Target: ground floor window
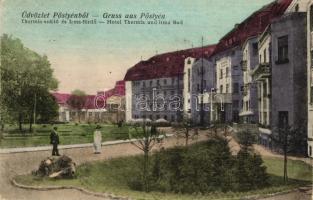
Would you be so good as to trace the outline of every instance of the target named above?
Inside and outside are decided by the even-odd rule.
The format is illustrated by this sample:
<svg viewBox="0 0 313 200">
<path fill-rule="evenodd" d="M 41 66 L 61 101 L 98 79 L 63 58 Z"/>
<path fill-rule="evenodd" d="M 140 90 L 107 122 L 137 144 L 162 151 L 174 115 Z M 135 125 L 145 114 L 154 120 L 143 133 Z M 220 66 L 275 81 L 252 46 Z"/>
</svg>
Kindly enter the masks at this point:
<svg viewBox="0 0 313 200">
<path fill-rule="evenodd" d="M 312 146 L 309 146 L 309 156 L 312 156 Z"/>
</svg>

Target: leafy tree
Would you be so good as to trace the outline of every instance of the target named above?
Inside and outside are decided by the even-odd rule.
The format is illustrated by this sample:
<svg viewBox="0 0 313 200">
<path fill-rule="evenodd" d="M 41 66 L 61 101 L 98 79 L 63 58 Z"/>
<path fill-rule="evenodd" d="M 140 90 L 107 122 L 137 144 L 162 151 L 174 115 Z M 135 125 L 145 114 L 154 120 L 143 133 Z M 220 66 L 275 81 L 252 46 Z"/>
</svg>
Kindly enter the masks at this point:
<svg viewBox="0 0 313 200">
<path fill-rule="evenodd" d="M 20 40 L 4 34 L 1 38 L 1 91 L 1 106 L 3 106 L 7 112 L 14 120 L 18 121 L 20 131 L 22 131 L 22 123 L 27 121 L 31 124 L 33 121 L 33 117 L 36 117 L 36 99 L 40 97 L 40 91 L 42 90 L 47 92 L 56 89 L 58 84 L 57 80 L 53 76 L 53 71 L 50 66 L 47 56 L 42 56 L 24 46 Z"/>
<path fill-rule="evenodd" d="M 70 97 L 69 98 L 67 102 L 70 107 L 77 110 L 78 112 L 78 119 L 80 123 L 81 114 L 82 110 L 86 104 L 87 96 L 85 92 L 77 89 L 72 92 Z"/>
</svg>

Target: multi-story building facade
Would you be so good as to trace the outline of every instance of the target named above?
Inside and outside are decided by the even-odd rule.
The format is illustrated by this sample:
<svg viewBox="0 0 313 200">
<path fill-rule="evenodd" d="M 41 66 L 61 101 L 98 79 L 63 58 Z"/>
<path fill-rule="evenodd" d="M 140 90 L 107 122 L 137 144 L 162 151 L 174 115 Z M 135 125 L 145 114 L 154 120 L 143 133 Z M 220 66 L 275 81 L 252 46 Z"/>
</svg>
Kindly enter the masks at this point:
<svg viewBox="0 0 313 200">
<path fill-rule="evenodd" d="M 307 45 L 306 38 L 306 30 L 302 28 L 306 26 L 306 14 L 302 12 L 291 12 L 273 21 L 271 25 L 271 88 L 271 116 L 272 128 L 277 128 L 285 126 L 291 126 L 295 128 L 306 127 L 307 113 L 307 92 L 306 87 L 307 83 L 306 78 L 307 71 L 306 67 L 306 49 Z"/>
<path fill-rule="evenodd" d="M 307 100 L 308 104 L 308 130 L 307 132 L 308 136 L 307 142 L 308 140 L 308 156 L 313 157 L 313 151 L 312 153 L 313 143 L 313 2 L 311 2 L 307 7 L 307 76 L 308 84 L 307 88 L 308 96 Z"/>
<path fill-rule="evenodd" d="M 242 89 L 241 91 L 243 81 L 242 78 L 241 62 L 242 60 L 242 52 L 240 48 L 236 48 L 228 51 L 224 51 L 223 53 L 216 57 L 216 94 L 222 96 L 224 101 L 224 109 L 222 110 L 216 106 L 216 108 L 219 112 L 218 121 L 225 122 L 239 122 L 239 112 L 242 105 Z M 227 102 L 226 99 L 231 99 Z"/>
<path fill-rule="evenodd" d="M 253 82 L 257 85 L 257 97 L 258 117 L 258 121 L 260 128 L 259 127 L 260 137 L 260 143 L 268 147 L 272 147 L 271 137 L 271 133 L 272 133 L 270 128 L 271 122 L 271 80 L 271 41 L 270 28 L 267 28 L 258 38 L 258 63 L 259 63 L 251 73 Z"/>
<path fill-rule="evenodd" d="M 213 55 L 216 66 L 216 74 L 217 86 L 216 90 L 217 94 L 224 96 L 225 102 L 224 109 L 218 110 L 219 121 L 239 122 L 239 111 L 242 111 L 240 116 L 245 116 L 246 121 L 251 120 L 251 122 L 255 121 L 249 118 L 247 114 L 251 114 L 252 107 L 256 107 L 257 103 L 255 101 L 256 92 L 252 90 L 250 94 L 246 89 L 245 91 L 244 76 L 249 78 L 249 74 L 242 71 L 242 65 L 248 64 L 245 62 L 247 58 L 243 58 L 244 50 L 243 48 L 246 48 L 245 42 L 252 38 L 256 37 L 266 29 L 273 19 L 278 18 L 283 15 L 287 8 L 289 7 L 292 0 L 282 0 L 278 1 L 275 1 L 267 5 L 255 12 L 241 23 L 235 25 L 234 29 L 224 36 L 217 45 L 216 49 Z M 252 62 L 257 62 L 257 59 L 255 58 L 256 52 L 254 52 L 254 56 L 250 57 Z M 252 47 L 247 54 L 249 55 L 253 54 L 253 45 Z M 230 72 L 232 76 L 227 75 Z M 230 99 L 228 98 L 230 93 Z M 255 118 L 258 118 L 257 114 Z M 243 93 L 245 94 L 243 98 Z"/>
<path fill-rule="evenodd" d="M 181 121 L 185 114 L 192 119 L 192 107 L 194 92 L 192 84 L 193 66 L 198 66 L 201 59 L 204 58 L 209 57 L 216 46 L 212 45 L 203 47 L 184 50 L 156 55 L 145 61 L 140 62 L 128 70 L 124 79 L 126 82 L 126 121 L 144 118 L 152 120 L 164 119 L 171 122 Z M 207 60 L 202 63 L 207 63 Z"/>
<path fill-rule="evenodd" d="M 192 66 L 191 93 L 192 91 L 191 106 L 191 118 L 194 124 L 198 124 L 207 125 L 211 122 L 210 116 L 211 118 L 210 111 L 211 113 L 210 99 L 207 93 L 213 88 L 215 88 L 215 69 L 214 64 L 210 58 L 200 58 L 195 61 Z"/>
<path fill-rule="evenodd" d="M 242 106 L 241 113 L 240 111 L 239 115 L 241 118 L 241 122 L 246 123 L 257 123 L 258 121 L 258 116 L 257 87 L 257 83 L 253 80 L 251 75 L 253 70 L 257 67 L 259 62 L 258 55 L 258 44 L 257 37 L 254 37 L 250 38 L 244 43 L 243 48 L 243 59 L 241 65 L 243 73 L 243 83 L 242 102 Z"/>
<path fill-rule="evenodd" d="M 302 27 L 306 25 L 305 12 L 304 8 L 308 1 L 306 0 L 293 0 L 283 15 L 273 20 L 266 30 L 259 37 L 259 66 L 252 72 L 253 80 L 257 82 L 258 86 L 258 99 L 260 134 L 261 143 L 268 147 L 272 148 L 271 134 L 276 134 L 276 130 L 281 127 L 290 126 L 294 128 L 305 128 L 307 119 L 306 106 L 306 100 L 307 92 L 303 88 L 306 83 L 306 69 L 302 66 L 306 65 L 306 60 L 304 55 L 306 55 L 306 32 Z"/>
</svg>

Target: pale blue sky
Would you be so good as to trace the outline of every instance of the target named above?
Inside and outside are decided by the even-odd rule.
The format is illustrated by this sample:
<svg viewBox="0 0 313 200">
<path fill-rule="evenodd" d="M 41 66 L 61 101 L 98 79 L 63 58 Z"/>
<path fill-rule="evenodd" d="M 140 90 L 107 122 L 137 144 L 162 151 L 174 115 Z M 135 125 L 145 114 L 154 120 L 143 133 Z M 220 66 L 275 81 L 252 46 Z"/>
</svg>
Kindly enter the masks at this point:
<svg viewBox="0 0 313 200">
<path fill-rule="evenodd" d="M 113 86 L 115 81 L 123 78 L 127 69 L 139 61 L 141 57 L 147 59 L 154 55 L 156 51 L 160 53 L 179 49 L 190 48 L 192 44 L 200 47 L 202 35 L 206 44 L 216 43 L 224 35 L 233 28 L 234 24 L 240 22 L 253 12 L 272 0 L 65 0 L 1 0 L 1 33 L 11 34 L 16 37 L 20 38 L 25 45 L 41 54 L 47 55 L 55 71 L 55 75 L 60 81 L 59 92 L 69 92 L 77 88 L 84 90 L 89 93 L 94 93 L 99 90 L 107 89 Z M 160 14 L 165 14 L 167 19 L 171 20 L 176 19 L 185 21 L 183 25 L 110 25 L 106 24 L 86 25 L 33 25 L 21 23 L 21 15 L 23 11 L 40 12 L 88 12 L 92 15 L 99 15 L 99 21 L 104 12 L 126 14 L 146 12 Z"/>
</svg>

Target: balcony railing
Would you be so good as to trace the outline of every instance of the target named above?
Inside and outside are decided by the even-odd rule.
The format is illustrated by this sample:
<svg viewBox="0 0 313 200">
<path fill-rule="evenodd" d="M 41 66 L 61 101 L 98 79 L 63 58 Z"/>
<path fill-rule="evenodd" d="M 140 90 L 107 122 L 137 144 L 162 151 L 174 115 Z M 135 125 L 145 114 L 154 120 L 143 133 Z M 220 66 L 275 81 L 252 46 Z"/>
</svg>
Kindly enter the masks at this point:
<svg viewBox="0 0 313 200">
<path fill-rule="evenodd" d="M 269 63 L 262 63 L 252 71 L 252 76 L 253 80 L 257 81 L 261 80 L 265 78 L 268 78 L 271 74 L 270 67 Z"/>
<path fill-rule="evenodd" d="M 244 60 L 242 62 L 241 60 L 241 65 L 242 71 L 247 71 L 247 62 L 248 61 Z"/>
</svg>

